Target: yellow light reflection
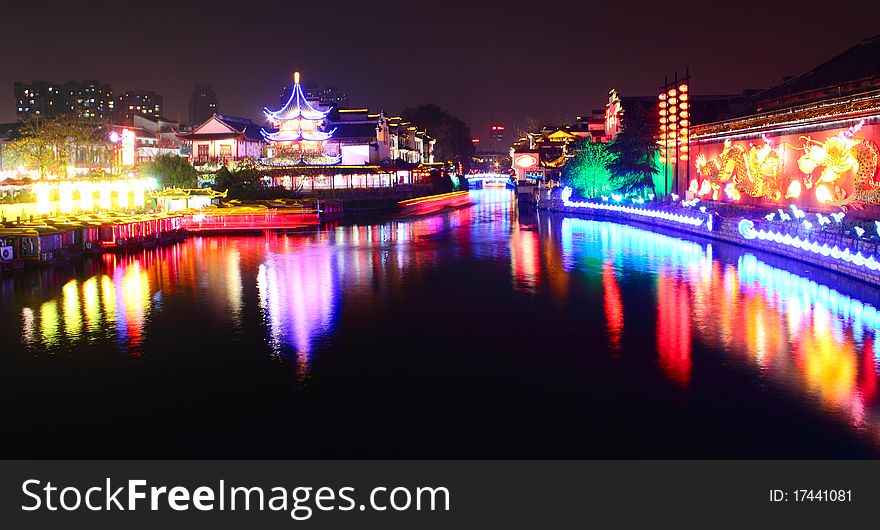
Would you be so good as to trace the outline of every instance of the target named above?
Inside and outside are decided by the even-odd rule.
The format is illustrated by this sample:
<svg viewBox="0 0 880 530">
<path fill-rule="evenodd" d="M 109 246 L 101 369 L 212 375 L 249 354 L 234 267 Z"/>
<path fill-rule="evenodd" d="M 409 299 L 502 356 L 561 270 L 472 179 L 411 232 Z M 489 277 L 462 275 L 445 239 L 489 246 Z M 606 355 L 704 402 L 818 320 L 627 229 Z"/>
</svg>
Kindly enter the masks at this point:
<svg viewBox="0 0 880 530">
<path fill-rule="evenodd" d="M 50 300 L 40 305 L 40 329 L 42 342 L 46 345 L 52 346 L 57 342 L 59 329 L 59 315 L 56 301 Z"/>
<path fill-rule="evenodd" d="M 83 303 L 86 323 L 87 327 L 90 332 L 96 331 L 99 327 L 101 321 L 99 292 L 98 291 L 98 280 L 97 276 L 93 276 L 84 282 L 82 288 Z"/>
<path fill-rule="evenodd" d="M 104 315 L 107 322 L 116 322 L 117 319 L 116 314 L 115 295 L 114 297 L 115 289 L 113 279 L 107 275 L 102 275 L 101 280 L 101 299 Z"/>
<path fill-rule="evenodd" d="M 82 316 L 80 307 L 79 292 L 76 280 L 71 280 L 62 287 L 63 311 L 65 334 L 68 338 L 73 338 L 78 337 L 82 327 Z"/>
</svg>

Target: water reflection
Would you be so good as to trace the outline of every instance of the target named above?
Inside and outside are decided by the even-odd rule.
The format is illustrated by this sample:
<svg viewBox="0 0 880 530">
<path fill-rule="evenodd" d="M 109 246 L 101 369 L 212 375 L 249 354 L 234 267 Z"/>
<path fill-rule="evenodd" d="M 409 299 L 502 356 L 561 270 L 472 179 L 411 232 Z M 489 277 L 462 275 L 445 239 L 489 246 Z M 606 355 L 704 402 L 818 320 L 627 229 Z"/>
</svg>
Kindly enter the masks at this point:
<svg viewBox="0 0 880 530">
<path fill-rule="evenodd" d="M 562 262 L 566 270 L 601 276 L 604 291 L 606 327 L 612 347 L 619 344 L 623 319 L 620 304 L 633 313 L 646 308 L 629 306 L 616 287 L 616 279 L 636 273 L 652 275 L 655 288 L 656 348 L 659 367 L 675 383 L 686 387 L 693 379 L 695 343 L 747 361 L 765 377 L 815 401 L 830 414 L 843 414 L 854 428 L 867 429 L 880 439 L 880 412 L 877 401 L 877 377 L 880 361 L 876 338 L 880 324 L 880 314 L 875 307 L 814 281 L 769 264 L 748 253 L 740 253 L 734 263 L 713 258 L 713 244 L 699 244 L 626 226 L 580 219 L 562 220 Z M 597 262 L 602 263 L 599 274 L 595 271 Z"/>
<path fill-rule="evenodd" d="M 657 276 L 657 313 L 656 336 L 658 356 L 660 365 L 670 378 L 680 384 L 685 385 L 689 382 L 691 374 L 691 358 L 692 336 L 690 312 L 690 298 L 691 294 L 686 283 L 672 275 L 667 275 L 662 272 Z"/>
<path fill-rule="evenodd" d="M 106 271 L 96 274 L 81 282 L 75 279 L 68 280 L 61 288 L 58 298 L 23 306 L 20 310 L 22 325 L 21 339 L 25 346 L 33 348 L 42 347 L 50 349 L 58 345 L 93 341 L 110 333 L 114 333 L 118 343 L 130 353 L 137 355 L 142 341 L 145 323 L 151 304 L 151 285 L 147 272 L 141 268 L 139 260 L 118 261 L 108 267 Z M 41 293 L 39 287 L 34 293 Z"/>
<path fill-rule="evenodd" d="M 308 378 L 313 344 L 318 336 L 331 331 L 338 298 L 338 276 L 334 256 L 323 237 L 312 240 L 293 240 L 287 237 L 284 244 L 278 251 L 269 246 L 263 262 L 259 266 L 256 280 L 261 310 L 268 325 L 272 351 L 277 355 L 282 355 L 292 347 L 296 362 L 297 373 L 302 381 Z"/>
<path fill-rule="evenodd" d="M 624 316 L 622 299 L 612 259 L 608 258 L 603 264 L 602 270 L 603 302 L 611 351 L 619 354 L 620 348 L 620 342 L 624 325 Z"/>
<path fill-rule="evenodd" d="M 539 236 L 536 230 L 525 230 L 520 229 L 512 231 L 510 238 L 510 262 L 514 288 L 527 292 L 536 292 L 541 279 L 541 268 L 539 254 Z"/>
<path fill-rule="evenodd" d="M 503 389 L 504 369 L 522 374 L 521 365 L 502 366 L 528 348 L 527 359 L 551 337 L 563 343 L 541 351 L 540 362 L 554 368 L 565 364 L 557 353 L 569 347 L 567 332 L 590 342 L 572 349 L 625 372 L 609 374 L 622 385 L 648 379 L 653 388 L 633 388 L 632 395 L 662 388 L 693 403 L 716 390 L 715 379 L 735 374 L 737 386 L 774 389 L 761 399 L 777 400 L 849 424 L 853 431 L 870 435 L 880 447 L 878 384 L 880 314 L 874 289 L 853 289 L 829 276 L 793 274 L 783 262 L 758 257 L 738 247 L 696 242 L 613 223 L 550 216 L 516 208 L 514 195 L 502 189 L 475 193 L 475 206 L 424 218 L 338 226 L 306 233 L 220 238 L 194 238 L 177 245 L 125 256 L 105 255 L 89 260 L 77 271 L 39 271 L 0 281 L 4 332 L 20 335 L 20 348 L 33 356 L 72 352 L 88 363 L 92 346 L 102 345 L 131 356 L 152 356 L 151 337 L 191 331 L 232 339 L 258 354 L 291 363 L 296 379 L 310 385 L 290 385 L 310 393 L 334 362 L 351 361 L 352 338 L 368 334 L 400 337 L 399 342 L 431 347 L 435 337 L 453 352 L 402 369 L 394 352 L 372 359 L 386 386 L 418 385 L 423 373 L 449 379 L 450 387 L 476 381 L 487 394 Z M 444 362 L 478 339 L 482 348 L 452 370 Z M 457 321 L 460 312 L 489 328 L 480 337 Z M 282 379 L 293 379 L 285 365 Z"/>
<path fill-rule="evenodd" d="M 20 310 L 22 344 L 29 348 L 51 351 L 59 347 L 75 347 L 101 340 L 112 340 L 127 354 L 136 356 L 141 353 L 151 315 L 161 306 L 162 296 L 180 294 L 185 291 L 197 310 L 212 312 L 233 326 L 240 325 L 242 305 L 242 274 L 241 255 L 236 241 L 196 239 L 181 245 L 130 255 L 105 254 L 85 262 L 83 278 L 65 279 L 63 271 L 48 270 L 29 272 L 22 278 L 7 279 L 5 287 L 15 294 Z"/>
</svg>

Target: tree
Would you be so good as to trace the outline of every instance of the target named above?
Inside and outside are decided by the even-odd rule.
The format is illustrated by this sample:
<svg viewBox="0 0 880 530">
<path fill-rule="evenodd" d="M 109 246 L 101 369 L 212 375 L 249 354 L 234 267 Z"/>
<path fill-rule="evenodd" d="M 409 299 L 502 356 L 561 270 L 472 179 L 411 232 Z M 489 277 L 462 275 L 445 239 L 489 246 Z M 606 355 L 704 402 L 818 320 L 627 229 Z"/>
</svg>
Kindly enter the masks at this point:
<svg viewBox="0 0 880 530">
<path fill-rule="evenodd" d="M 194 188 L 198 187 L 198 174 L 194 167 L 184 158 L 174 155 L 170 155 L 160 154 L 152 161 L 141 165 L 140 169 L 141 173 L 150 177 L 155 178 L 161 187 Z"/>
<path fill-rule="evenodd" d="M 262 190 L 262 174 L 254 165 L 247 163 L 242 163 L 235 170 L 231 171 L 224 166 L 219 169 L 215 176 L 215 182 L 212 187 L 218 191 L 228 191 L 229 198 L 246 199 L 253 199 L 257 197 Z"/>
<path fill-rule="evenodd" d="M 67 176 L 68 167 L 81 160 L 92 164 L 100 164 L 108 160 L 109 152 L 104 135 L 105 129 L 101 124 L 63 115 L 55 118 L 47 119 L 37 115 L 23 118 L 19 130 L 19 137 L 9 143 L 7 152 L 14 165 L 21 165 L 28 169 L 37 170 L 41 176 Z"/>
<path fill-rule="evenodd" d="M 637 104 L 633 104 L 626 108 L 622 123 L 623 128 L 609 145 L 609 150 L 613 158 L 606 166 L 612 177 L 612 186 L 624 193 L 638 193 L 647 189 L 655 193 L 653 177 L 660 172 L 656 163 L 656 155 L 658 148 L 655 140 L 656 134 L 656 121 L 645 108 Z"/>
<path fill-rule="evenodd" d="M 564 183 L 578 191 L 583 198 L 596 198 L 602 195 L 608 195 L 613 189 L 611 172 L 605 167 L 613 161 L 613 157 L 608 148 L 608 144 L 596 143 L 587 141 L 582 144 L 574 147 L 574 157 L 568 160 L 562 170 L 562 178 Z"/>
<path fill-rule="evenodd" d="M 414 123 L 417 127 L 426 129 L 429 136 L 435 138 L 434 156 L 436 160 L 446 162 L 461 163 L 466 171 L 471 162 L 471 158 L 475 151 L 472 141 L 471 131 L 463 121 L 433 103 L 427 103 L 414 108 L 405 109 L 402 114 L 403 119 Z"/>
<path fill-rule="evenodd" d="M 456 186 L 448 172 L 444 170 L 434 170 L 430 172 L 430 177 L 429 177 L 434 193 L 446 193 L 455 191 Z"/>
</svg>

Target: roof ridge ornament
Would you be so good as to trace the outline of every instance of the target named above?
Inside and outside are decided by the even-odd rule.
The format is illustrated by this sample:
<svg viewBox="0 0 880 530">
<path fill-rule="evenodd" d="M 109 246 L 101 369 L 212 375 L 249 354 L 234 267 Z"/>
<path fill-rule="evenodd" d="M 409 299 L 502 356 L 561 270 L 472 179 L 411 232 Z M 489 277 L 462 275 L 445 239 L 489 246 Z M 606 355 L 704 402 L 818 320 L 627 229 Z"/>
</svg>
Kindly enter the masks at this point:
<svg viewBox="0 0 880 530">
<path fill-rule="evenodd" d="M 289 99 L 279 110 L 273 111 L 266 107 L 263 110 L 266 117 L 273 122 L 278 122 L 301 118 L 311 121 L 316 121 L 325 119 L 329 114 L 333 107 L 323 110 L 315 109 L 308 100 L 300 85 L 300 76 L 298 70 L 292 74 L 294 83 L 291 89 L 291 93 Z"/>
</svg>

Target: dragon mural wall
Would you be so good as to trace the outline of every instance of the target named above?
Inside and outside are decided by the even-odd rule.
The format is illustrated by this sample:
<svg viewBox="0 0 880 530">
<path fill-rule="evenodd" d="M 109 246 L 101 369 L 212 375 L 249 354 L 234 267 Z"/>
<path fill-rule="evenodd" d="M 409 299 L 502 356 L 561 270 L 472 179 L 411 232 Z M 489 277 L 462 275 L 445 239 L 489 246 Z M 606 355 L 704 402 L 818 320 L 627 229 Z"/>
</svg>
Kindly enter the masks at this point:
<svg viewBox="0 0 880 530">
<path fill-rule="evenodd" d="M 845 130 L 824 132 L 813 135 L 785 135 L 774 138 L 764 135 L 758 140 L 733 141 L 728 139 L 723 142 L 701 145 L 694 161 L 695 177 L 689 182 L 688 191 L 704 199 L 738 202 L 750 197 L 753 202 L 795 203 L 807 206 L 825 206 L 860 209 L 867 205 L 880 205 L 880 182 L 878 178 L 878 146 L 869 136 L 876 136 L 876 125 L 863 130 L 864 120 Z"/>
</svg>

